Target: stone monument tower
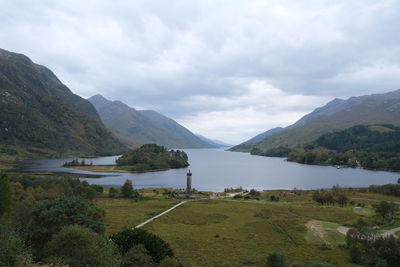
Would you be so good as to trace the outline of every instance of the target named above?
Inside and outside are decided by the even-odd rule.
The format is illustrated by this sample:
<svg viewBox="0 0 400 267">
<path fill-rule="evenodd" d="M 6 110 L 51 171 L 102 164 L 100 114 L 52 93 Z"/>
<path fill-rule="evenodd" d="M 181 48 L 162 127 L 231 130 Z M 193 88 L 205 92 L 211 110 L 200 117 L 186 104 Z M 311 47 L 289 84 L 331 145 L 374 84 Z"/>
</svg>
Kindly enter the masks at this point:
<svg viewBox="0 0 400 267">
<path fill-rule="evenodd" d="M 191 194 L 192 188 L 192 174 L 189 169 L 189 172 L 187 174 L 187 182 L 186 191 L 186 195 L 188 198 Z"/>
</svg>

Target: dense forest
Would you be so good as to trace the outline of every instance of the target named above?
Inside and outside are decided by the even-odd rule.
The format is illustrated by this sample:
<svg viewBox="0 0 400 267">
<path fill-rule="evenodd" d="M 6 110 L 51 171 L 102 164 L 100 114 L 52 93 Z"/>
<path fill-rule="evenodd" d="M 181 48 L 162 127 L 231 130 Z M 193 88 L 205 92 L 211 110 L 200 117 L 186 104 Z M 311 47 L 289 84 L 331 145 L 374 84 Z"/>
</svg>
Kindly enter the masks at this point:
<svg viewBox="0 0 400 267">
<path fill-rule="evenodd" d="M 164 266 L 163 261 L 175 261 L 173 252 L 168 243 L 152 233 L 139 229 L 127 229 L 107 236 L 105 231 L 107 226 L 104 221 L 104 211 L 97 206 L 96 202 L 104 193 L 104 188 L 97 185 L 90 185 L 86 182 L 81 182 L 77 179 L 68 177 L 56 176 L 7 175 L 0 172 L 0 266 L 99 266 L 110 267 L 119 266 L 123 267 L 132 266 Z M 109 192 L 109 198 L 119 197 L 135 199 L 135 195 L 139 194 L 133 189 L 131 184 L 127 183 L 119 190 L 114 189 L 114 193 Z"/>
<path fill-rule="evenodd" d="M 156 170 L 176 168 L 183 168 L 189 166 L 187 154 L 183 151 L 177 150 L 167 150 L 165 147 L 154 144 L 147 144 L 138 148 L 126 153 L 117 160 L 117 168 L 132 171 L 143 171 Z"/>
<path fill-rule="evenodd" d="M 400 128 L 392 125 L 378 125 L 368 126 L 358 125 L 342 131 L 324 134 L 311 144 L 305 145 L 300 149 L 290 152 L 287 156 L 289 161 L 307 164 L 328 165 L 345 165 L 351 167 L 361 167 L 369 169 L 376 169 L 400 171 Z"/>
<path fill-rule="evenodd" d="M 359 125 L 346 129 L 346 130 L 325 134 L 319 137 L 315 142 L 316 145 L 339 152 L 344 152 L 350 150 L 354 150 L 374 152 L 400 153 L 400 128 L 392 125 L 379 125 L 369 126 Z"/>
</svg>

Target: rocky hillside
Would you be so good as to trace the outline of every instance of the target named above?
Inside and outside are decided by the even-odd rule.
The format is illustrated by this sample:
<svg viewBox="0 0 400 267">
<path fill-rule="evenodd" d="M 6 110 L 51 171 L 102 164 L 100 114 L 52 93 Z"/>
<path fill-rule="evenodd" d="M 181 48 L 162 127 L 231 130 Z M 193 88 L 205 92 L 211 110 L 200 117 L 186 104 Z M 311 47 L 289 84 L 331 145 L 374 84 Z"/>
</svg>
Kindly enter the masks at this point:
<svg viewBox="0 0 400 267">
<path fill-rule="evenodd" d="M 119 153 L 126 148 L 105 128 L 93 106 L 86 100 L 72 93 L 48 68 L 33 63 L 27 56 L 0 49 L 0 153 L 5 154 L 20 155 L 24 157 L 35 156 L 53 157 L 75 155 L 98 155 Z"/>
<path fill-rule="evenodd" d="M 151 143 L 161 145 L 170 148 L 209 148 L 214 146 L 200 139 L 187 129 L 173 120 L 158 113 L 152 110 L 139 111 L 119 101 L 110 101 L 100 95 L 95 95 L 89 99 L 96 109 L 104 123 L 121 138 L 127 144 L 133 146 L 137 146 L 141 144 Z"/>
</svg>

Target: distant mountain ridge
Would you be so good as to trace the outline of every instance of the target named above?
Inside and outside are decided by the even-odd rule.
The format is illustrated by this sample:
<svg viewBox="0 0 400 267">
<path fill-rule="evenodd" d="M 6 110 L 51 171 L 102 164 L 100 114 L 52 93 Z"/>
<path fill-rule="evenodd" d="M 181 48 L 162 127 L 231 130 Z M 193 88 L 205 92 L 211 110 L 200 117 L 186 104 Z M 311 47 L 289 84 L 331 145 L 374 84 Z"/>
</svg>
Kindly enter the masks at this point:
<svg viewBox="0 0 400 267">
<path fill-rule="evenodd" d="M 34 63 L 27 56 L 0 49 L 0 153 L 29 156 L 37 155 L 54 157 L 72 155 L 100 155 L 121 153 L 126 148 L 116 139 L 110 133 L 103 125 L 94 107 L 86 100 L 72 93 L 48 68 Z"/>
<path fill-rule="evenodd" d="M 276 148 L 281 146 L 286 147 L 293 147 L 304 144 L 313 142 L 320 136 L 327 133 L 345 129 L 357 125 L 392 124 L 396 126 L 400 126 L 400 90 L 396 90 L 388 93 L 368 95 L 356 97 L 352 97 L 346 100 L 338 99 L 334 99 L 324 106 L 316 109 L 312 112 L 306 115 L 292 125 L 288 126 L 278 133 L 271 135 L 250 147 L 249 150 L 254 147 L 264 151 L 269 149 Z"/>
<path fill-rule="evenodd" d="M 100 95 L 95 95 L 88 99 L 96 109 L 100 116 L 102 121 L 126 143 L 132 146 L 136 146 L 147 143 L 152 143 L 165 146 L 169 148 L 209 148 L 216 147 L 200 139 L 187 129 L 173 120 L 152 110 L 144 110 L 140 111 L 128 106 L 120 101 L 110 101 Z"/>
<path fill-rule="evenodd" d="M 204 141 L 210 144 L 219 148 L 223 148 L 231 147 L 234 145 L 226 143 L 218 140 L 207 138 L 201 135 L 197 134 L 195 135 Z"/>
</svg>

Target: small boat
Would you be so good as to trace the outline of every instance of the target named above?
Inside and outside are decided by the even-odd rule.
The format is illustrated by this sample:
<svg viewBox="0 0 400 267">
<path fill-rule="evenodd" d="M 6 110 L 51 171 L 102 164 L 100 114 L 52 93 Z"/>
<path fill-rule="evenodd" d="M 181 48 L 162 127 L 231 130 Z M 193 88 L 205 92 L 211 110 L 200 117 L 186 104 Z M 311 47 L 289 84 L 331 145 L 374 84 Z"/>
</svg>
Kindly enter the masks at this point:
<svg viewBox="0 0 400 267">
<path fill-rule="evenodd" d="M 337 167 L 337 169 L 340 169 L 341 168 L 338 164 Z"/>
</svg>

